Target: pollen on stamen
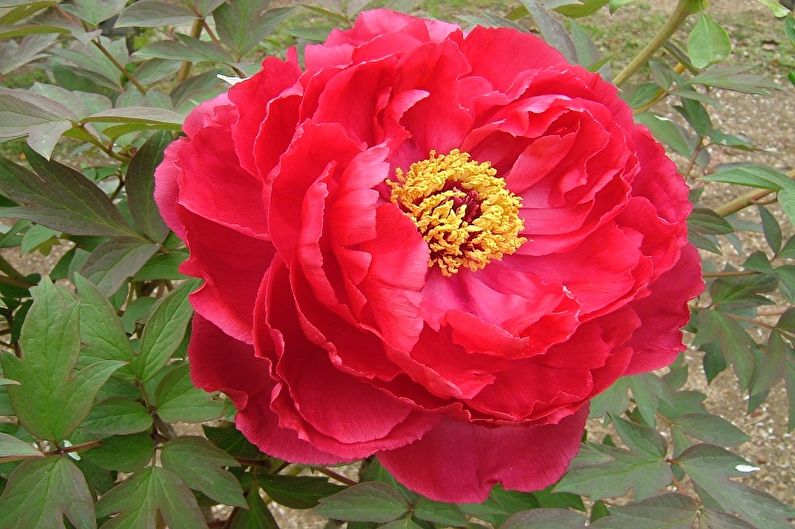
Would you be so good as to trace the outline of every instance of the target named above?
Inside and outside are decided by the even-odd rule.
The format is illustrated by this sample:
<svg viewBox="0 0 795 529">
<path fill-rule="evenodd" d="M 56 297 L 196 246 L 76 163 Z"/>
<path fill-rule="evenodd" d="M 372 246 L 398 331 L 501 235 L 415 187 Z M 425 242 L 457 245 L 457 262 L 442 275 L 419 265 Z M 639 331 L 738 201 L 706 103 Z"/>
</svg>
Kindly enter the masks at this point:
<svg viewBox="0 0 795 529">
<path fill-rule="evenodd" d="M 390 200 L 411 218 L 428 245 L 430 252 L 429 268 L 437 265 L 443 275 L 452 276 L 462 268 L 475 271 L 483 268 L 493 261 L 514 253 L 527 239 L 519 235 L 525 226 L 519 215 L 521 198 L 511 193 L 490 163 L 473 161 L 469 154 L 456 149 L 444 156 L 431 151 L 428 159 L 413 163 L 406 172 L 397 168 L 394 180 L 385 181 L 391 189 Z"/>
</svg>

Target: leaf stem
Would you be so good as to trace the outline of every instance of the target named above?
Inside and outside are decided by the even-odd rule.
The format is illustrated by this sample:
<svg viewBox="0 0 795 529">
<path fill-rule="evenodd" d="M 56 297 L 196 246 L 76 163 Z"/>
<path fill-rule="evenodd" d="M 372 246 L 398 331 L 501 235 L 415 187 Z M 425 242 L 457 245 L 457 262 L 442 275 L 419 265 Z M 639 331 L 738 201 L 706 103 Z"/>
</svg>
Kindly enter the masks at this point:
<svg viewBox="0 0 795 529">
<path fill-rule="evenodd" d="M 74 127 L 78 129 L 85 134 L 85 139 L 90 143 L 95 146 L 111 158 L 118 161 L 125 162 L 129 161 L 130 157 L 115 152 L 92 134 L 86 127 L 84 123 L 73 123 Z"/>
<path fill-rule="evenodd" d="M 613 81 L 616 86 L 621 86 L 641 68 L 646 65 L 648 61 L 670 38 L 679 28 L 684 22 L 690 14 L 694 12 L 694 0 L 679 0 L 677 5 L 666 23 L 655 36 L 621 72 L 615 77 Z"/>
<path fill-rule="evenodd" d="M 88 449 L 94 448 L 102 445 L 102 442 L 99 440 L 94 440 L 67 447 L 61 448 L 58 450 L 47 455 L 57 455 L 75 452 Z"/>
<path fill-rule="evenodd" d="M 707 278 L 735 277 L 750 276 L 758 274 L 760 272 L 752 271 L 728 271 L 724 272 L 707 272 L 703 273 L 703 277 Z"/>
<path fill-rule="evenodd" d="M 714 210 L 717 214 L 723 217 L 728 216 L 754 204 L 759 200 L 773 193 L 773 190 L 765 189 L 759 189 L 747 193 L 730 201 Z"/>
<path fill-rule="evenodd" d="M 775 192 L 774 190 L 768 189 L 757 189 L 747 193 L 720 206 L 714 210 L 719 216 L 725 217 L 737 212 L 747 207 L 758 204 L 761 199 Z M 795 178 L 795 168 L 787 173 L 788 178 Z"/>
<path fill-rule="evenodd" d="M 633 114 L 636 115 L 646 112 L 660 102 L 667 98 L 670 94 L 670 89 L 660 88 L 653 99 L 640 107 L 633 109 Z M 673 68 L 679 74 L 683 73 L 686 68 L 686 66 L 680 62 Z"/>
<path fill-rule="evenodd" d="M 325 467 L 313 466 L 312 469 L 333 479 L 339 482 L 349 486 L 356 485 L 357 482 Z"/>
<path fill-rule="evenodd" d="M 142 95 L 145 95 L 147 91 L 146 87 L 137 80 L 135 76 L 124 67 L 104 46 L 98 38 L 94 38 L 91 42 L 125 77 L 135 86 Z"/>
<path fill-rule="evenodd" d="M 178 83 L 187 79 L 190 73 L 192 66 L 192 61 L 184 61 L 181 66 L 177 78 Z M 203 25 L 204 20 L 200 17 L 193 22 L 191 29 L 190 36 L 194 39 L 198 39 L 204 26 Z"/>
</svg>

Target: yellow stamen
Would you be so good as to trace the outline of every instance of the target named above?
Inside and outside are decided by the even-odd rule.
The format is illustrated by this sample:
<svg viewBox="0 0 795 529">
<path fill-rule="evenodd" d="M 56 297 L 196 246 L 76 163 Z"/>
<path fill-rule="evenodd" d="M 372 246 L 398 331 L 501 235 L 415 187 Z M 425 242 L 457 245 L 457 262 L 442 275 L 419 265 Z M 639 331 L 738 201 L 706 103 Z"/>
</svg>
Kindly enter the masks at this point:
<svg viewBox="0 0 795 529">
<path fill-rule="evenodd" d="M 444 276 L 452 276 L 462 267 L 475 271 L 483 268 L 490 262 L 514 253 L 527 239 L 519 236 L 525 225 L 519 215 L 522 200 L 506 188 L 506 183 L 487 162 L 478 163 L 472 160 L 469 154 L 456 149 L 445 155 L 438 155 L 432 150 L 428 159 L 412 164 L 406 174 L 398 168 L 394 179 L 386 182 L 391 189 L 391 202 L 399 206 L 414 222 L 430 249 L 429 267 L 437 265 Z"/>
</svg>

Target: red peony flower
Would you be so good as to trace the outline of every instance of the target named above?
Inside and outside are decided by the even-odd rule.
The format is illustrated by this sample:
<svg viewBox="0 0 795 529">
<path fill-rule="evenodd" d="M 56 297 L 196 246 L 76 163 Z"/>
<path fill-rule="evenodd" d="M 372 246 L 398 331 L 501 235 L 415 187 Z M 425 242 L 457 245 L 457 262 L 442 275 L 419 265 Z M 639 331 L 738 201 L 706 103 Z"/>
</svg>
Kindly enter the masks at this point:
<svg viewBox="0 0 795 529">
<path fill-rule="evenodd" d="M 325 44 L 306 47 L 303 70 L 293 49 L 284 61 L 266 57 L 260 72 L 198 108 L 184 122 L 185 137 L 171 144 L 157 173 L 156 196 L 162 215 L 191 251 L 182 271 L 205 281 L 191 299 L 196 312 L 189 352 L 194 383 L 208 390 L 226 392 L 237 406 L 237 427 L 267 454 L 308 465 L 338 463 L 374 455 L 404 485 L 435 500 L 466 502 L 482 501 L 494 484 L 522 491 L 538 490 L 558 480 L 577 451 L 591 399 L 620 377 L 668 366 L 682 349 L 680 328 L 688 319 L 687 302 L 702 290 L 699 257 L 686 238 L 687 189 L 673 164 L 645 128 L 636 126 L 615 88 L 592 73 L 571 64 L 537 37 L 509 29 L 476 28 L 465 34 L 455 25 L 379 10 L 362 13 L 351 30 L 332 32 Z"/>
</svg>

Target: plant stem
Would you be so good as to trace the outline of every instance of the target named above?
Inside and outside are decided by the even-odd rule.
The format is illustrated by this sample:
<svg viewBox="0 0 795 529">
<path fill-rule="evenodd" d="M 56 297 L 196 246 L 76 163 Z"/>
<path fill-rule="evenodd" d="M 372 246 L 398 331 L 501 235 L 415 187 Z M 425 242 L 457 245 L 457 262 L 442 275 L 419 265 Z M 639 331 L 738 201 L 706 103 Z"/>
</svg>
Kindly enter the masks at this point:
<svg viewBox="0 0 795 529">
<path fill-rule="evenodd" d="M 115 152 L 92 134 L 83 123 L 77 123 L 73 125 L 85 134 L 88 142 L 95 146 L 110 157 L 115 160 L 123 162 L 129 161 L 129 157 Z"/>
<path fill-rule="evenodd" d="M 99 38 L 96 38 L 91 41 L 106 58 L 135 86 L 142 95 L 145 95 L 147 91 L 146 87 L 137 80 L 132 73 L 128 72 L 124 66 L 103 46 Z"/>
<path fill-rule="evenodd" d="M 719 215 L 725 217 L 737 212 L 745 208 L 758 203 L 763 198 L 775 192 L 774 190 L 768 189 L 756 189 L 758 190 L 751 191 L 713 210 Z M 795 178 L 795 168 L 787 173 L 788 178 Z"/>
<path fill-rule="evenodd" d="M 751 276 L 759 273 L 755 271 L 728 271 L 726 272 L 707 272 L 703 274 L 704 279 L 705 278 L 736 277 Z"/>
<path fill-rule="evenodd" d="M 652 100 L 645 104 L 640 107 L 633 109 L 633 114 L 636 115 L 643 113 L 649 110 L 657 104 L 668 97 L 670 94 L 669 89 L 660 88 L 655 96 Z M 673 68 L 679 74 L 683 73 L 686 68 L 685 65 L 680 62 Z"/>
<path fill-rule="evenodd" d="M 103 443 L 99 440 L 95 440 L 59 449 L 59 450 L 53 453 L 57 454 L 64 454 L 97 447 Z"/>
<path fill-rule="evenodd" d="M 759 189 L 747 193 L 715 209 L 714 212 L 723 217 L 728 216 L 754 204 L 760 199 L 773 193 L 773 190 L 765 189 Z"/>
<path fill-rule="evenodd" d="M 344 476 L 329 469 L 325 467 L 321 467 L 313 466 L 312 469 L 317 471 L 339 482 L 349 486 L 356 485 L 357 482 Z"/>
<path fill-rule="evenodd" d="M 192 61 L 184 61 L 182 64 L 177 77 L 178 82 L 184 81 L 189 76 L 192 66 Z M 190 34 L 191 38 L 197 39 L 200 37 L 204 22 L 203 18 L 199 18 L 194 21 L 192 26 Z"/>
<path fill-rule="evenodd" d="M 616 86 L 621 86 L 641 68 L 646 65 L 648 61 L 670 38 L 679 28 L 687 18 L 694 10 L 694 0 L 679 0 L 676 7 L 666 23 L 655 36 L 621 72 L 615 77 L 613 81 Z"/>
</svg>

